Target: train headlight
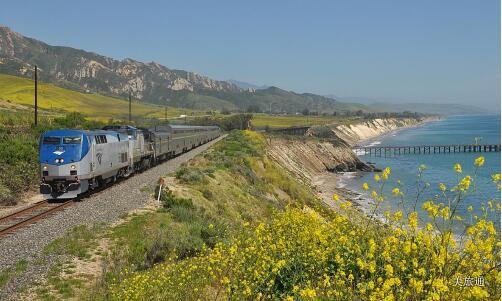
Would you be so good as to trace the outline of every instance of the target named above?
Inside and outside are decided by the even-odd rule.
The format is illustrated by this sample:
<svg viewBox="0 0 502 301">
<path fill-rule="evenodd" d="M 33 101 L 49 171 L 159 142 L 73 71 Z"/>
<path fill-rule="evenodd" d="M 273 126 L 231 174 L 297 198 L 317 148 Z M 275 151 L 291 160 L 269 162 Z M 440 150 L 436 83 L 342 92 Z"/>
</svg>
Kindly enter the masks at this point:
<svg viewBox="0 0 502 301">
<path fill-rule="evenodd" d="M 61 158 L 57 158 L 56 160 L 55 158 L 55 163 L 63 163 L 64 161 L 65 160 Z"/>
<path fill-rule="evenodd" d="M 43 166 L 43 170 L 45 171 L 49 168 L 47 166 Z"/>
<path fill-rule="evenodd" d="M 75 170 L 76 169 L 76 165 L 73 165 L 73 163 L 70 167 L 71 170 Z"/>
</svg>

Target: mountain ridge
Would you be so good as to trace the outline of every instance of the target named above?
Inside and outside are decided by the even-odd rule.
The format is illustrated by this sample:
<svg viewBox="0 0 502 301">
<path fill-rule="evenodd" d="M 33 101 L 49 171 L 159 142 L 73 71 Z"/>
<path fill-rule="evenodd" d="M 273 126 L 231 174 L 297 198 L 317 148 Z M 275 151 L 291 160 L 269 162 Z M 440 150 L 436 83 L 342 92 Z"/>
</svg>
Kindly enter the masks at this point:
<svg viewBox="0 0 502 301">
<path fill-rule="evenodd" d="M 242 89 L 232 82 L 215 80 L 197 73 L 183 70 L 172 69 L 155 62 L 145 63 L 129 58 L 119 60 L 88 51 L 65 46 L 53 46 L 33 38 L 26 37 L 5 26 L 0 26 L 0 73 L 28 77 L 33 76 L 34 64 L 39 68 L 39 78 L 62 87 L 85 92 L 91 92 L 110 96 L 126 98 L 130 94 L 136 99 L 156 104 L 196 109 L 214 109 L 247 110 L 251 107 L 258 111 L 268 111 L 294 113 L 305 109 L 332 112 L 337 110 L 333 99 L 313 94 L 301 94 L 276 88 L 271 90 L 265 89 Z"/>
</svg>

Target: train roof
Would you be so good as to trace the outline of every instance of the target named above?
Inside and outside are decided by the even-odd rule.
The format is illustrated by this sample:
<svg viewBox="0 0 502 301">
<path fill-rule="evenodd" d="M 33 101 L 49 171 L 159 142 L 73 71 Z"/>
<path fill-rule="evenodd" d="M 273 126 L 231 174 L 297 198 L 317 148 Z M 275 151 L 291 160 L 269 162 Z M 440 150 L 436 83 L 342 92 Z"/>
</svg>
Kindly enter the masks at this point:
<svg viewBox="0 0 502 301">
<path fill-rule="evenodd" d="M 56 129 L 54 130 L 49 130 L 44 132 L 43 135 L 66 136 L 70 136 L 86 134 L 89 131 L 84 130 L 66 129 Z"/>
<path fill-rule="evenodd" d="M 115 130 L 113 131 L 122 130 L 135 130 L 139 129 L 135 127 L 130 125 L 108 125 L 104 127 L 103 126 L 103 130 Z"/>
<path fill-rule="evenodd" d="M 90 130 L 70 129 L 57 129 L 53 130 L 49 130 L 44 132 L 43 135 L 45 136 L 49 135 L 60 136 L 65 136 L 86 135 L 99 135 L 97 134 L 105 135 L 107 134 L 112 135 L 116 135 L 117 133 L 118 132 L 107 130 Z"/>
<path fill-rule="evenodd" d="M 184 130 L 205 129 L 216 129 L 220 127 L 216 126 L 203 126 L 183 125 L 174 125 L 168 124 L 170 125 L 157 125 L 149 129 L 150 131 L 157 132 L 173 132 Z"/>
</svg>

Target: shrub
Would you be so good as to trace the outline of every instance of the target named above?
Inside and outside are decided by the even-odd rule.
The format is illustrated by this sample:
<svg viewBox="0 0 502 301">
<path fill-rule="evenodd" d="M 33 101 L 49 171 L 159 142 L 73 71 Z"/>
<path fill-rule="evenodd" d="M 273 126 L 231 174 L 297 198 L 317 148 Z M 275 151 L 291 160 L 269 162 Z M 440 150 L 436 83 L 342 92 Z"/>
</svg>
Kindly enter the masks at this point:
<svg viewBox="0 0 502 301">
<path fill-rule="evenodd" d="M 164 208 L 182 207 L 192 209 L 190 208 L 194 208 L 193 201 L 190 199 L 180 198 L 175 196 L 171 190 L 167 189 L 163 189 L 160 196 L 160 200 L 162 203 Z M 158 192 L 158 187 L 157 190 Z"/>
<path fill-rule="evenodd" d="M 179 169 L 176 173 L 176 178 L 185 183 L 190 183 L 201 182 L 203 181 L 205 176 L 203 172 L 196 168 L 192 167 L 188 167 L 184 166 Z"/>
</svg>

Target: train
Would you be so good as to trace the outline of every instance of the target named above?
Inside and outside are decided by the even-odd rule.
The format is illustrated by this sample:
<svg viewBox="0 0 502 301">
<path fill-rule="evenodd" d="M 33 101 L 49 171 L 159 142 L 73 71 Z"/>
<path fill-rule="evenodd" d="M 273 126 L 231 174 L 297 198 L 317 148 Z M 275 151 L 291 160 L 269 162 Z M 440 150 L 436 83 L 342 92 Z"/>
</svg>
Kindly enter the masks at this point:
<svg viewBox="0 0 502 301">
<path fill-rule="evenodd" d="M 221 135 L 221 129 L 217 126 L 159 125 L 148 128 L 140 128 L 129 125 L 110 125 L 98 130 L 59 129 L 46 131 L 41 135 L 39 144 L 40 180 L 40 192 L 45 200 L 66 199 L 74 199 L 86 192 L 97 189 L 115 181 L 120 178 L 124 178 L 147 169 L 161 162 L 174 157 L 215 139 Z"/>
</svg>

